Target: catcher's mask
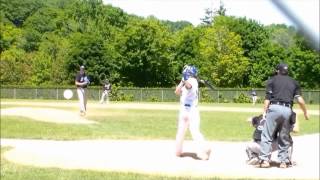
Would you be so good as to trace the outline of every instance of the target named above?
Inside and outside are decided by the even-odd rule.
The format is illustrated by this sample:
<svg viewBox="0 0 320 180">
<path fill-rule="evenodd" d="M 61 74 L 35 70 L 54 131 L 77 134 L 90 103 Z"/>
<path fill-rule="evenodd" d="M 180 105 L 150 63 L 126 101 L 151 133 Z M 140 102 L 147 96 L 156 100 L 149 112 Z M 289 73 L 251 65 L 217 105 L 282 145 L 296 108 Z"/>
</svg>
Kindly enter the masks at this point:
<svg viewBox="0 0 320 180">
<path fill-rule="evenodd" d="M 257 127 L 260 123 L 260 122 L 263 118 L 263 117 L 262 113 L 261 115 L 252 117 L 252 126 Z"/>
</svg>

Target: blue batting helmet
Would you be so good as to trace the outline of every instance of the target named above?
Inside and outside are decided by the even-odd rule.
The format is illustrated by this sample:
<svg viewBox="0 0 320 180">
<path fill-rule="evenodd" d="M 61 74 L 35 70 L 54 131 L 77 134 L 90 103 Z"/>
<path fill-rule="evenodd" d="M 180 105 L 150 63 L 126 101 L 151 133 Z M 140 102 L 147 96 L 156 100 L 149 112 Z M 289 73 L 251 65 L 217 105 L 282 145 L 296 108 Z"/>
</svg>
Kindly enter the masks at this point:
<svg viewBox="0 0 320 180">
<path fill-rule="evenodd" d="M 196 67 L 192 65 L 185 65 L 182 74 L 183 72 L 184 77 L 185 75 L 187 76 L 191 76 L 196 77 L 198 73 L 198 71 Z"/>
</svg>

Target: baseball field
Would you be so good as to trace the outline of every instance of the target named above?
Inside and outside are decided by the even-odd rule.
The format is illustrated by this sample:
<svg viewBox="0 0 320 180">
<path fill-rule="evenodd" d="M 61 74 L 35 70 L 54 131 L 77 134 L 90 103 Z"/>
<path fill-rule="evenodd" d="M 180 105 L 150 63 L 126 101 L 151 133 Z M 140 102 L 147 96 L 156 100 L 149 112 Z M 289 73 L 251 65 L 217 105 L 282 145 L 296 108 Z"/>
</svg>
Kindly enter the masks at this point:
<svg viewBox="0 0 320 180">
<path fill-rule="evenodd" d="M 300 132 L 293 134 L 294 145 L 293 160 L 296 164 L 292 167 L 287 169 L 280 169 L 275 166 L 269 169 L 258 169 L 246 164 L 245 146 L 251 139 L 253 129 L 247 119 L 252 116 L 259 115 L 262 110 L 262 104 L 255 105 L 247 104 L 200 104 L 201 120 L 201 130 L 213 150 L 209 161 L 196 160 L 193 155 L 195 150 L 189 133 L 185 142 L 185 151 L 190 152 L 186 157 L 178 158 L 174 156 L 175 148 L 175 137 L 179 104 L 175 103 L 135 103 L 113 102 L 109 104 L 100 104 L 94 101 L 88 101 L 88 114 L 84 117 L 80 117 L 78 113 L 78 101 L 22 100 L 11 100 L 1 99 L 1 179 L 7 180 L 44 179 L 52 180 L 117 179 L 257 179 L 319 179 L 319 105 L 307 105 L 311 119 L 307 122 L 296 105 L 299 120 Z M 276 159 L 275 153 L 272 159 Z"/>
</svg>

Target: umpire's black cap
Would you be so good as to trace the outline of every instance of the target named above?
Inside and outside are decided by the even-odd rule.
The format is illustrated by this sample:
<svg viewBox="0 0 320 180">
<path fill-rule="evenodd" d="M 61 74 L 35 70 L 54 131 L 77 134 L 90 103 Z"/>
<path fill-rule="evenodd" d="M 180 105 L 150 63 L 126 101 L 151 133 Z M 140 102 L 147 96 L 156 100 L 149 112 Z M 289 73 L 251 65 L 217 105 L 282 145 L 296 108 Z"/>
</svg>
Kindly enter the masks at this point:
<svg viewBox="0 0 320 180">
<path fill-rule="evenodd" d="M 287 75 L 288 73 L 288 69 L 289 71 L 288 65 L 284 63 L 281 63 L 277 65 L 276 70 L 278 70 L 280 74 Z"/>
</svg>

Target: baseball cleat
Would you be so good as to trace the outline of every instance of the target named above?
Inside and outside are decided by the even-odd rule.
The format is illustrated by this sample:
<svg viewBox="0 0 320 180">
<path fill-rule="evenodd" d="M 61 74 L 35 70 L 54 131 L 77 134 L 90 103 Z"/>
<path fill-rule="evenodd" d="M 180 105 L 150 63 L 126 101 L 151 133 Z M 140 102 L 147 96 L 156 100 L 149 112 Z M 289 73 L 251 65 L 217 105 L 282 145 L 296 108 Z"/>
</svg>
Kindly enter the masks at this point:
<svg viewBox="0 0 320 180">
<path fill-rule="evenodd" d="M 197 153 L 197 157 L 201 160 L 208 160 L 210 158 L 211 150 L 212 149 L 209 149 L 205 151 L 200 153 Z"/>
<path fill-rule="evenodd" d="M 247 162 L 248 165 L 257 165 L 259 163 L 259 159 L 257 157 L 253 157 L 255 158 L 252 158 L 249 160 Z"/>
</svg>

